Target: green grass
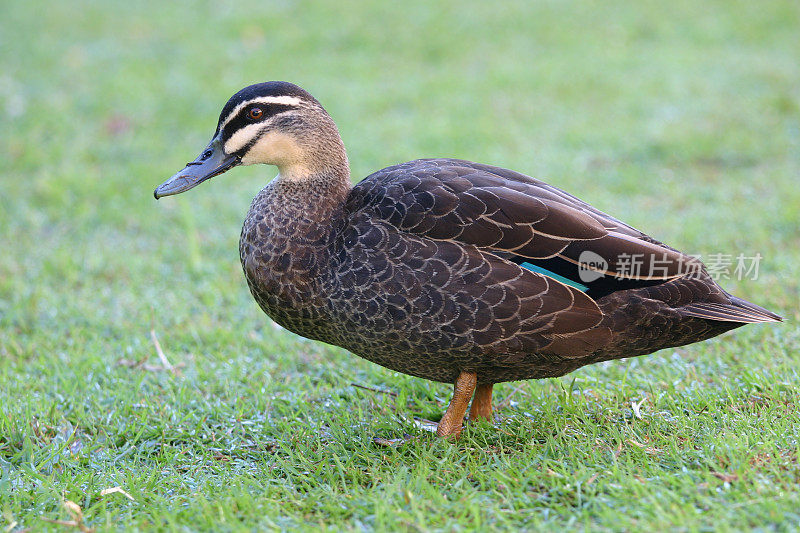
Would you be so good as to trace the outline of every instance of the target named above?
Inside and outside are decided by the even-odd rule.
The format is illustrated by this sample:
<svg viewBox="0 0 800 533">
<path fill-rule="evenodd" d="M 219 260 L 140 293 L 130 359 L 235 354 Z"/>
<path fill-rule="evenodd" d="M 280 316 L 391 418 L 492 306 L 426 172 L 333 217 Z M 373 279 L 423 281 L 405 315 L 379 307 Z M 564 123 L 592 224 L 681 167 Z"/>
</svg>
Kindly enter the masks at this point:
<svg viewBox="0 0 800 533">
<path fill-rule="evenodd" d="M 100 529 L 240 530 L 305 528 L 403 530 L 531 529 L 670 530 L 800 530 L 800 377 L 797 372 L 800 346 L 800 7 L 790 2 L 633 2 L 381 3 L 210 2 L 190 8 L 126 2 L 5 2 L 0 30 L 0 528 L 65 529 L 44 520 L 70 520 L 64 499 L 80 505 L 86 525 Z M 450 387 L 388 372 L 336 348 L 298 338 L 273 326 L 248 295 L 237 257 L 238 230 L 251 198 L 274 173 L 269 167 L 238 169 L 182 196 L 154 202 L 151 190 L 205 147 L 225 99 L 246 84 L 269 79 L 293 80 L 317 95 L 340 126 L 357 179 L 383 166 L 419 157 L 450 156 L 497 164 L 542 177 L 688 253 L 763 254 L 758 280 L 723 280 L 726 289 L 787 316 L 782 325 L 750 326 L 703 344 L 585 368 L 563 378 L 499 386 L 497 423 L 470 426 L 456 445 L 440 441 L 412 424 L 413 417 L 437 419 L 449 401 Z M 121 360 L 158 364 L 149 330 L 154 329 L 171 363 L 183 365 L 177 374 L 120 365 Z M 416 438 L 399 448 L 379 447 L 372 437 L 401 437 L 405 432 Z M 99 491 L 118 485 L 136 500 Z M 351 383 L 396 392 L 397 397 L 362 390 Z"/>
</svg>

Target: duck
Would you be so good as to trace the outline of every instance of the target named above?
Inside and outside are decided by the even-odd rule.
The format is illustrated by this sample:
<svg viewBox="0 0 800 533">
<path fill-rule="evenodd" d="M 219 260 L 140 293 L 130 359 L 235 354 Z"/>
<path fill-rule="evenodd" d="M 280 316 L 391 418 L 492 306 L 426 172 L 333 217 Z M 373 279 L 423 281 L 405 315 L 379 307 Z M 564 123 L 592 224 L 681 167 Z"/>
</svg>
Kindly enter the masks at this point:
<svg viewBox="0 0 800 533">
<path fill-rule="evenodd" d="M 454 386 L 452 398 L 436 429 L 440 437 L 458 437 L 469 409 L 468 420 L 493 420 L 492 386 L 505 382 L 562 376 L 588 364 L 640 355 L 705 340 L 746 324 L 782 321 L 781 316 L 728 293 L 717 284 L 701 261 L 651 237 L 562 190 L 520 172 L 459 159 L 420 159 L 383 168 L 352 186 L 346 150 L 334 120 L 309 92 L 290 82 L 272 81 L 247 86 L 232 96 L 222 108 L 212 139 L 200 155 L 154 190 L 155 199 L 184 192 L 239 165 L 267 164 L 277 167 L 277 175 L 254 197 L 240 234 L 239 257 L 250 292 L 261 309 L 280 326 L 303 337 L 335 345 L 393 371 Z"/>
</svg>

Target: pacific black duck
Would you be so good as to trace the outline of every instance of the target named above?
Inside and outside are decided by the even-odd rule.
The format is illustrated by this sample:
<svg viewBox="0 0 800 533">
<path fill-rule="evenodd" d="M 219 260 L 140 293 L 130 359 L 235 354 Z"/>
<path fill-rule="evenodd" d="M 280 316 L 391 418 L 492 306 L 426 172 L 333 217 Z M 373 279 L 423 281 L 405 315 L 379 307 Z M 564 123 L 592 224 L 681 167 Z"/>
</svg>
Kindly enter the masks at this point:
<svg viewBox="0 0 800 533">
<path fill-rule="evenodd" d="M 278 166 L 279 173 L 254 199 L 240 235 L 240 258 L 250 290 L 263 311 L 283 327 L 305 337 L 336 345 L 392 370 L 454 385 L 454 396 L 438 427 L 439 435 L 458 435 L 470 399 L 474 396 L 469 418 L 491 418 L 491 396 L 494 383 L 562 375 L 586 364 L 639 355 L 707 339 L 747 323 L 781 321 L 780 316 L 725 292 L 708 274 L 703 264 L 544 182 L 507 169 L 455 159 L 416 160 L 382 169 L 352 187 L 345 148 L 333 120 L 313 96 L 290 82 L 267 82 L 246 87 L 231 97 L 222 110 L 212 141 L 199 157 L 156 189 L 155 198 L 181 193 L 236 166 L 263 163 Z"/>
</svg>

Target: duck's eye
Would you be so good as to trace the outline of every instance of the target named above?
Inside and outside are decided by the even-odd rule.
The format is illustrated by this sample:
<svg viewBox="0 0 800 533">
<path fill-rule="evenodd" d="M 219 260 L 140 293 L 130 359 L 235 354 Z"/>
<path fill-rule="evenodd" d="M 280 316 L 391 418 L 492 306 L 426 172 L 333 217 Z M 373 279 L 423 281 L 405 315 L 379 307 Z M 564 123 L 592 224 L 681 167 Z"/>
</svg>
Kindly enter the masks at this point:
<svg viewBox="0 0 800 533">
<path fill-rule="evenodd" d="M 258 107 L 254 107 L 249 110 L 247 115 L 249 119 L 254 120 L 259 120 L 263 115 L 263 110 Z"/>
</svg>

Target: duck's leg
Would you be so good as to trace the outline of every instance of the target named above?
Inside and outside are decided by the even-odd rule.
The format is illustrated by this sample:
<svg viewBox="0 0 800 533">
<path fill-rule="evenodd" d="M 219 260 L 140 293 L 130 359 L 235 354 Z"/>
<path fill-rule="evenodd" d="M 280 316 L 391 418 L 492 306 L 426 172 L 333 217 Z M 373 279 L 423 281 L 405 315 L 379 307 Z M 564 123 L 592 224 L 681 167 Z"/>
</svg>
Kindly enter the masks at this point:
<svg viewBox="0 0 800 533">
<path fill-rule="evenodd" d="M 492 396 L 493 384 L 485 384 L 477 386 L 469 413 L 469 421 L 483 419 L 491 421 L 492 419 Z"/>
<path fill-rule="evenodd" d="M 477 383 L 477 374 L 473 372 L 461 372 L 454 385 L 454 392 L 450 403 L 445 413 L 438 424 L 437 431 L 437 436 L 458 436 L 462 429 L 463 419 Z"/>
</svg>

